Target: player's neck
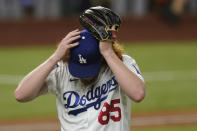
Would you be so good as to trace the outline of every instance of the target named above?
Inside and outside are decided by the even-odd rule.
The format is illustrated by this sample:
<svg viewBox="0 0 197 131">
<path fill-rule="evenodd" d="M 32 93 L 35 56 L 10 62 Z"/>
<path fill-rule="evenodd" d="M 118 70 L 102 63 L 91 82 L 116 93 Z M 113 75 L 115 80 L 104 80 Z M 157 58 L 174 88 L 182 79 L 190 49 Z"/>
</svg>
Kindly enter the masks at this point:
<svg viewBox="0 0 197 131">
<path fill-rule="evenodd" d="M 79 80 L 86 86 L 90 85 L 91 84 L 96 81 L 96 80 L 98 76 L 97 74 L 96 76 L 89 78 L 83 78 Z"/>
</svg>

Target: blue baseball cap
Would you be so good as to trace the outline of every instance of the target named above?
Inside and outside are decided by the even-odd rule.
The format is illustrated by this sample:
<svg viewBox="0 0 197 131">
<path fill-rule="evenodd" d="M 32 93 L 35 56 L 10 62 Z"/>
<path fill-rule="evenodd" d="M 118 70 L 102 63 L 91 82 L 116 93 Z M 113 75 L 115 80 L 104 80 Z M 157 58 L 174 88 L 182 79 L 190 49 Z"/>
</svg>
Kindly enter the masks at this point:
<svg viewBox="0 0 197 131">
<path fill-rule="evenodd" d="M 74 42 L 79 42 L 79 45 L 75 47 L 70 49 L 70 58 L 68 64 L 68 68 L 71 75 L 75 77 L 82 78 L 89 78 L 95 76 L 99 71 L 101 67 L 101 55 L 99 49 L 99 41 L 92 36 L 87 30 L 82 30 L 81 33 L 81 38 Z"/>
</svg>

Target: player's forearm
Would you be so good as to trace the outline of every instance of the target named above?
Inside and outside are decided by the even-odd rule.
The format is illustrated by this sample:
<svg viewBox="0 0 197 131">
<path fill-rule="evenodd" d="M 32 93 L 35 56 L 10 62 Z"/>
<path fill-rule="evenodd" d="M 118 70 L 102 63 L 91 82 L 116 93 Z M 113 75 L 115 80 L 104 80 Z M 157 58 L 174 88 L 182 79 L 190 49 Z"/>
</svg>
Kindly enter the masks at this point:
<svg viewBox="0 0 197 131">
<path fill-rule="evenodd" d="M 126 93 L 130 98 L 137 102 L 141 101 L 145 96 L 145 85 L 143 81 L 138 78 L 135 74 L 126 67 L 123 63 L 116 55 L 113 51 L 109 51 L 111 52 L 107 52 L 103 53 L 103 55 L 107 63 L 114 74 L 120 86 Z"/>
<path fill-rule="evenodd" d="M 42 64 L 35 69 L 26 76 L 24 78 L 19 84 L 16 90 L 15 91 L 15 99 L 21 102 L 24 102 L 29 101 L 33 99 L 38 96 L 41 91 L 43 91 L 42 87 L 43 88 L 47 86 L 44 86 L 44 83 L 46 78 L 53 68 L 56 63 L 57 63 L 58 59 L 53 55 Z"/>
<path fill-rule="evenodd" d="M 45 84 L 45 80 L 48 75 L 51 71 L 56 63 L 64 57 L 68 49 L 72 48 L 78 45 L 78 42 L 74 43 L 71 43 L 74 41 L 80 38 L 80 34 L 81 32 L 77 29 L 75 30 L 70 32 L 63 38 L 55 52 L 51 57 L 38 67 L 26 76 L 20 83 L 18 87 L 15 92 L 15 98 L 19 101 L 23 102 L 28 101 L 33 99 L 45 91 L 47 91 L 42 88 L 47 87 L 43 84 Z"/>
</svg>

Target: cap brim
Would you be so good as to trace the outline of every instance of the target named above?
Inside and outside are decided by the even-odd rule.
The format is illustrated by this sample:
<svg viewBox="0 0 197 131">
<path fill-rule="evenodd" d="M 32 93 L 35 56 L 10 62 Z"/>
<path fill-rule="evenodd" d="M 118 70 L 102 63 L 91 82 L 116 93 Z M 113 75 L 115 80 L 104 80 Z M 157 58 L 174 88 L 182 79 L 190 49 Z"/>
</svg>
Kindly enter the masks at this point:
<svg viewBox="0 0 197 131">
<path fill-rule="evenodd" d="M 99 62 L 89 65 L 81 65 L 70 62 L 69 61 L 68 67 L 70 74 L 75 77 L 80 78 L 89 78 L 95 76 L 99 71 L 101 67 L 101 61 L 97 61 Z"/>
</svg>

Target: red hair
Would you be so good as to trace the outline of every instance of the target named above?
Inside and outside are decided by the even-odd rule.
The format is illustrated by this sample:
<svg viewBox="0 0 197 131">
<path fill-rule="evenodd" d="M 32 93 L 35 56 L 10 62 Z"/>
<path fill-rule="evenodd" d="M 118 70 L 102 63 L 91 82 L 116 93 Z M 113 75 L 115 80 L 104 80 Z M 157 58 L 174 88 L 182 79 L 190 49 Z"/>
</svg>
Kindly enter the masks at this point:
<svg viewBox="0 0 197 131">
<path fill-rule="evenodd" d="M 118 42 L 114 42 L 112 45 L 112 47 L 116 55 L 122 60 L 122 55 L 124 52 L 122 47 Z M 62 62 L 68 62 L 70 57 L 70 52 L 69 49 L 66 53 L 66 54 L 62 60 L 64 61 Z M 106 64 L 106 62 L 103 58 L 103 64 Z"/>
</svg>

